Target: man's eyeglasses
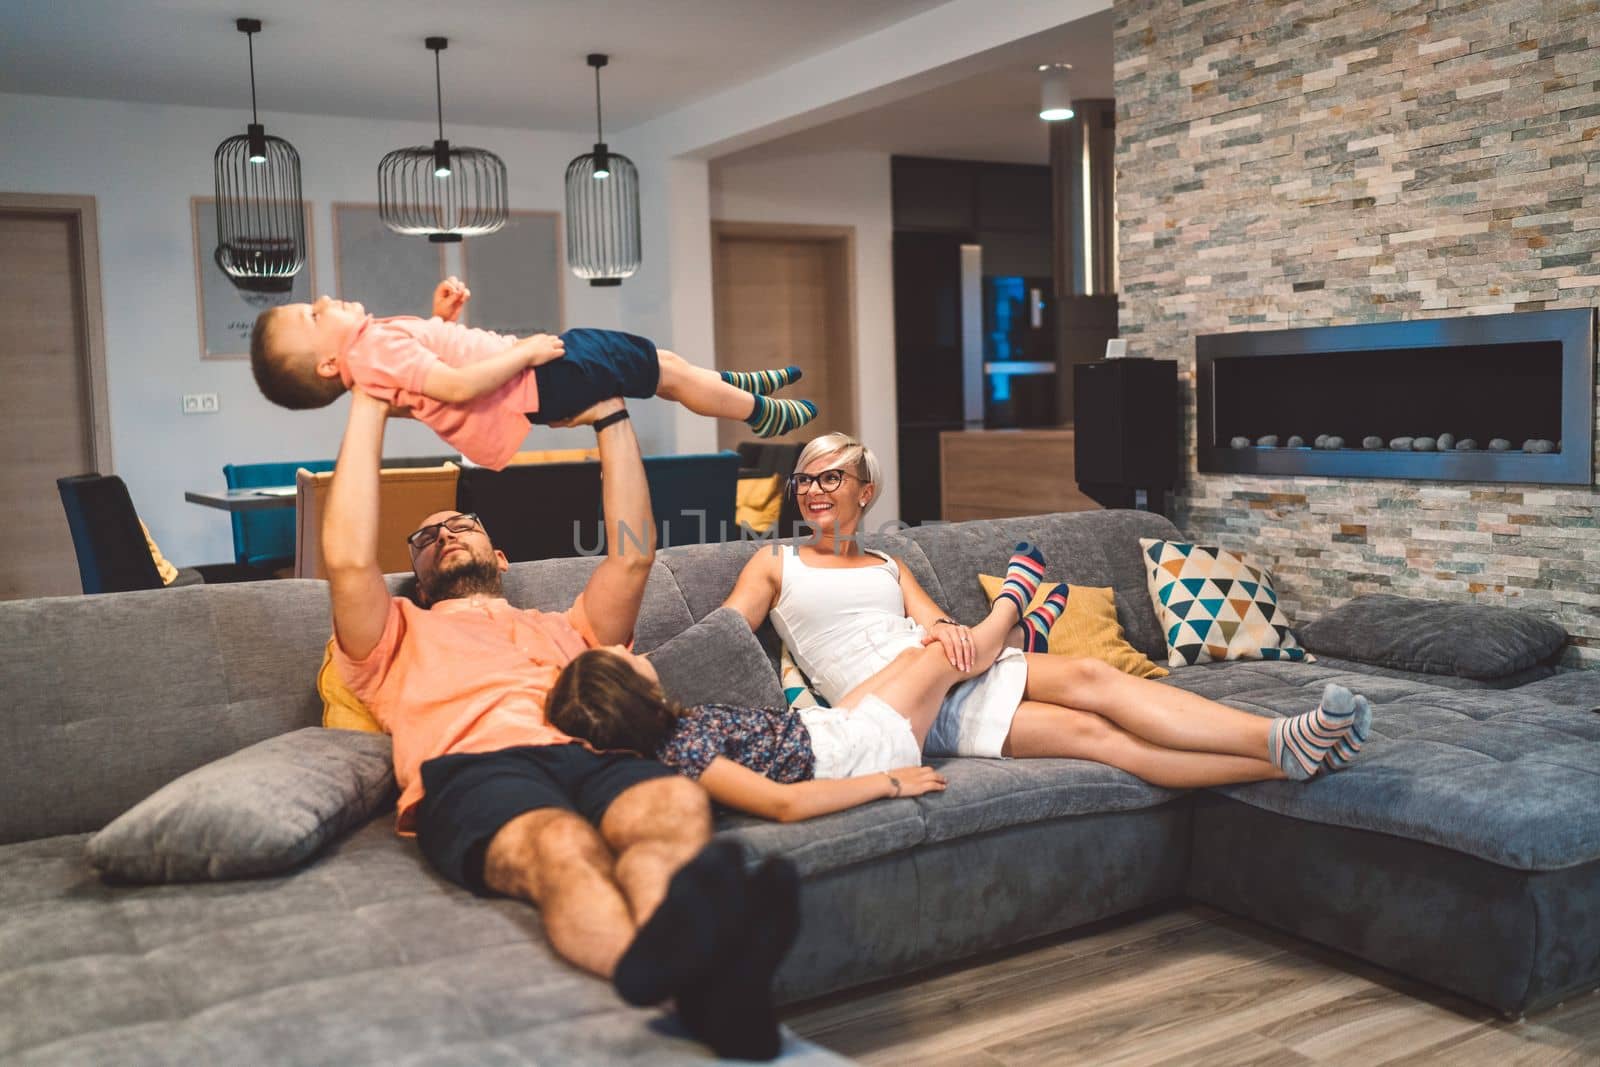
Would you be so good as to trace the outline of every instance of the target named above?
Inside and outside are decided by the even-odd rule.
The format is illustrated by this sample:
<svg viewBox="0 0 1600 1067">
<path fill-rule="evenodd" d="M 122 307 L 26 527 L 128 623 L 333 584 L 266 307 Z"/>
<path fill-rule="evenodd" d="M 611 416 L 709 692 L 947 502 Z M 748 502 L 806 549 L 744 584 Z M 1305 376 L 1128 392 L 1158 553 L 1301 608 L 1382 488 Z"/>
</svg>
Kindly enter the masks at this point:
<svg viewBox="0 0 1600 1067">
<path fill-rule="evenodd" d="M 471 513 L 463 513 L 439 522 L 423 526 L 411 533 L 406 540 L 412 554 L 416 555 L 430 547 L 438 540 L 442 529 L 446 529 L 455 534 L 463 534 L 483 528 L 478 515 Z"/>
<path fill-rule="evenodd" d="M 799 473 L 790 476 L 790 486 L 796 495 L 807 492 L 813 484 L 825 492 L 831 492 L 838 489 L 846 477 L 854 478 L 859 481 L 860 477 L 838 468 L 825 470 L 815 475 Z"/>
</svg>

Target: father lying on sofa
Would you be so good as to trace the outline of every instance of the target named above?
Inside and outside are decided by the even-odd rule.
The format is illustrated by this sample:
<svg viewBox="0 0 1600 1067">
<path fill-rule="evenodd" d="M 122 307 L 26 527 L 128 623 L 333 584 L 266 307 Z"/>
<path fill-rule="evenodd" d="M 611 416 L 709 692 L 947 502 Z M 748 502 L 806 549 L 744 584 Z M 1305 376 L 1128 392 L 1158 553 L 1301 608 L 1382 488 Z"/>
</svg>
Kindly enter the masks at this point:
<svg viewBox="0 0 1600 1067">
<path fill-rule="evenodd" d="M 654 761 L 623 753 L 598 753 L 547 724 L 545 698 L 561 667 L 586 648 L 630 642 L 654 554 L 624 532 L 653 530 L 649 495 L 637 441 L 621 399 L 604 400 L 572 421 L 597 426 L 609 551 L 574 604 L 561 614 L 512 608 L 501 595 L 501 575 L 509 565 L 475 517 L 446 511 L 429 516 L 408 538 L 420 604 L 389 595 L 377 558 L 379 471 L 388 407 L 356 390 L 327 502 L 323 534 L 340 673 L 393 739 L 401 833 L 415 833 L 425 857 L 451 880 L 475 892 L 518 897 L 538 904 L 553 948 L 573 963 L 612 982 L 625 1001 L 643 1006 L 674 998 L 685 1026 L 722 1055 L 771 1059 L 780 1046 L 771 995 L 772 975 L 794 936 L 798 885 L 792 864 L 776 858 L 746 876 L 737 845 L 710 845 L 710 804 L 699 786 Z"/>
</svg>

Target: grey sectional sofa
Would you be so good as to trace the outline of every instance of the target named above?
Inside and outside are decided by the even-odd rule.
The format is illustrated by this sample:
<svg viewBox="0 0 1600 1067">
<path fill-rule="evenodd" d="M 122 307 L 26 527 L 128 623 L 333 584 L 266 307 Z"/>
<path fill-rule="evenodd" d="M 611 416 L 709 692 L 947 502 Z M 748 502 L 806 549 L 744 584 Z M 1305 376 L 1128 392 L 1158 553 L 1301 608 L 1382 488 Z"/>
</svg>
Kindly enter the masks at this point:
<svg viewBox="0 0 1600 1067">
<path fill-rule="evenodd" d="M 247 745 L 319 721 L 313 678 L 330 625 L 323 583 L 288 581 L 0 604 L 0 671 L 7 695 L 0 725 L 0 1059 L 9 1062 L 692 1062 L 705 1056 L 658 1013 L 634 1011 L 548 952 L 534 911 L 518 903 L 475 899 L 437 878 L 382 814 L 300 870 L 279 878 L 174 886 L 106 885 L 83 861 L 87 836 L 169 780 Z M 1102 765 L 1073 761 L 944 760 L 949 791 L 785 826 L 727 815 L 720 828 L 754 855 L 784 851 L 804 874 L 802 933 L 778 980 L 785 1000 L 803 999 L 1186 896 L 1256 919 L 1519 1015 L 1600 983 L 1600 714 L 1600 672 L 1560 673 L 1511 689 L 1350 664 L 1249 663 L 1181 668 L 1167 682 L 1268 716 L 1310 708 L 1325 680 L 1340 680 L 1374 699 L 1375 736 L 1358 766 L 1300 787 L 1276 782 L 1191 794 L 1162 790 Z M 997 567 L 1020 538 L 1042 546 L 1053 579 L 1114 587 L 1129 640 L 1160 661 L 1163 643 L 1147 598 L 1139 536 L 1177 537 L 1167 520 L 1139 512 L 1099 512 L 928 527 L 879 538 L 956 617 L 974 621 L 985 608 L 974 574 Z M 715 611 L 754 544 L 669 549 L 657 561 L 637 630 L 641 651 L 720 626 Z M 731 628 L 727 655 L 662 655 L 668 687 L 718 684 L 744 700 L 782 695 L 769 663 Z M 506 582 L 513 603 L 565 607 L 587 579 L 592 560 L 517 564 Z M 832 1062 L 830 1054 L 792 1038 L 785 1054 L 796 1062 Z"/>
</svg>

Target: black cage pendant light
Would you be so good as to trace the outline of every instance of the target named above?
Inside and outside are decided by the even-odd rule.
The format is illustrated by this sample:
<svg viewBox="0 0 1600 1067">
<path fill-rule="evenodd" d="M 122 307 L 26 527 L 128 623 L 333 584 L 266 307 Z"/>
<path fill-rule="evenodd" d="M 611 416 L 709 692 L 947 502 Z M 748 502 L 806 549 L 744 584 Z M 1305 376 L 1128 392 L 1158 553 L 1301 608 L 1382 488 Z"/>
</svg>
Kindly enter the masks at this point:
<svg viewBox="0 0 1600 1067">
<path fill-rule="evenodd" d="M 439 53 L 449 45 L 446 37 L 425 37 L 425 46 L 435 54 L 438 136 L 431 146 L 410 147 L 390 152 L 379 162 L 378 173 L 380 218 L 391 231 L 408 235 L 427 235 L 432 243 L 457 242 L 463 238 L 497 232 L 507 223 L 507 172 L 503 160 L 485 149 L 451 145 L 443 135 Z"/>
<path fill-rule="evenodd" d="M 606 54 L 588 54 L 587 63 L 595 69 L 597 141 L 592 152 L 571 160 L 565 176 L 568 229 L 568 264 L 575 276 L 589 280 L 591 286 L 616 286 L 636 271 L 641 263 L 640 218 L 637 168 L 626 156 L 610 151 L 603 137 L 599 70 L 609 62 Z"/>
<path fill-rule="evenodd" d="M 302 200 L 299 155 L 292 145 L 280 138 L 266 135 L 257 115 L 253 55 L 253 34 L 262 30 L 260 19 L 238 18 L 235 27 L 246 35 L 249 48 L 252 115 L 246 134 L 229 137 L 218 146 L 214 155 L 215 199 L 217 242 L 213 259 L 240 290 L 275 293 L 292 290 L 294 276 L 304 267 L 306 252 L 305 215 Z"/>
</svg>

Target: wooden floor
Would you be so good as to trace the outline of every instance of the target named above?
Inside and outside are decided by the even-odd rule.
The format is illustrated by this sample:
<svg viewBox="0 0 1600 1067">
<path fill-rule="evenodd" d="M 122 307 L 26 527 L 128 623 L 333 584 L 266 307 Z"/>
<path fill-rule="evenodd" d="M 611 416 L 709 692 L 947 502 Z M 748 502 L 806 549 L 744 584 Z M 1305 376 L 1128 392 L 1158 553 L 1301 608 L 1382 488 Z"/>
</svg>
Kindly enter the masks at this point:
<svg viewBox="0 0 1600 1067">
<path fill-rule="evenodd" d="M 962 1065 L 1107 1064 L 1241 1067 L 1256 1065 L 1443 1063 L 1453 1065 L 1600 1064 L 1600 996 L 1584 995 L 1515 1024 L 1490 1010 L 1344 956 L 1203 907 L 1192 906 L 1089 928 L 1060 939 L 980 958 L 974 962 L 795 1006 L 786 1012 L 785 1023 L 810 1040 L 866 1064 Z"/>
</svg>

